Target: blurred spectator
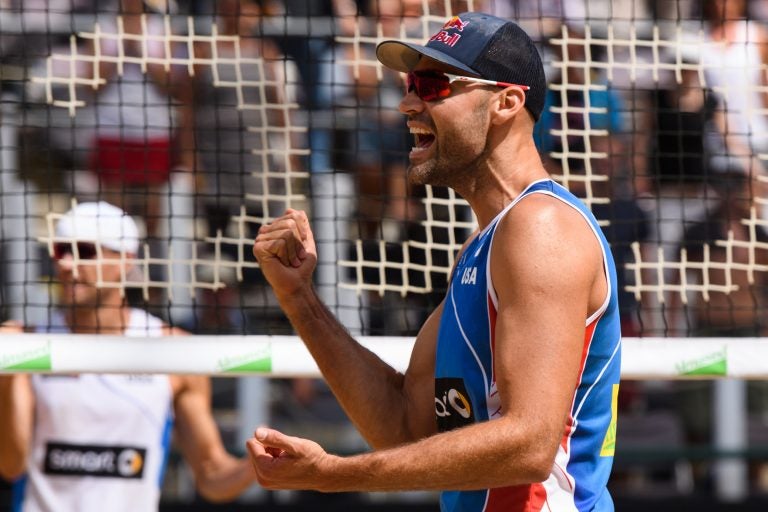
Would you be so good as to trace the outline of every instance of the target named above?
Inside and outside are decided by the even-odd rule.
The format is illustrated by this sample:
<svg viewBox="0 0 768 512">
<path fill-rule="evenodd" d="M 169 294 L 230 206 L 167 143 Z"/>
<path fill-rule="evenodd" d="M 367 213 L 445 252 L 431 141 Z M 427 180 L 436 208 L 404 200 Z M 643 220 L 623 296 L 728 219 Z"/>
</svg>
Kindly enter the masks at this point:
<svg viewBox="0 0 768 512">
<path fill-rule="evenodd" d="M 525 27 L 530 27 L 533 31 L 531 37 L 535 40 L 544 40 L 559 34 L 561 25 L 568 22 L 583 24 L 587 17 L 587 2 L 583 0 L 552 0 L 545 2 L 533 2 L 525 0 L 510 0 L 506 1 L 490 0 L 484 0 L 483 7 L 477 10 L 491 13 L 495 15 L 513 20 Z M 605 19 L 605 13 L 596 13 L 589 10 L 593 17 Z M 594 0 L 591 4 L 595 4 Z"/>
<path fill-rule="evenodd" d="M 711 151 L 707 144 L 708 135 L 715 130 L 713 124 L 718 101 L 714 93 L 700 84 L 698 70 L 685 67 L 680 70 L 681 82 L 677 83 L 673 80 L 661 84 L 655 91 L 651 91 L 645 121 L 639 134 L 644 142 L 641 146 L 648 149 L 639 155 L 638 168 L 648 170 L 638 174 L 634 184 L 639 194 L 655 194 L 660 200 L 690 197 L 698 203 L 703 194 L 703 187 L 712 171 L 710 162 Z M 670 219 L 668 227 L 672 229 L 683 228 L 679 223 L 680 215 L 664 214 L 663 219 Z M 683 65 L 697 65 L 696 59 L 684 58 Z M 670 238 L 676 246 L 679 235 L 675 237 L 659 237 L 663 239 Z M 665 191 L 670 187 L 675 191 Z"/>
<path fill-rule="evenodd" d="M 73 67 L 68 59 L 60 58 L 47 62 L 50 55 L 64 56 L 70 53 L 73 21 L 78 15 L 97 12 L 96 0 L 8 0 L 0 2 L 0 73 L 2 77 L 0 83 L 3 93 L 14 93 L 28 102 L 19 104 L 24 110 L 24 121 L 19 127 L 18 155 L 19 161 L 19 176 L 43 193 L 69 191 L 74 187 L 71 182 L 75 175 L 67 171 L 85 168 L 89 159 L 91 143 L 95 133 L 92 106 L 89 102 L 79 107 L 74 118 L 64 108 L 52 108 L 46 104 L 46 91 L 43 84 L 33 82 L 30 78 L 54 77 L 64 80 L 90 75 L 90 70 L 84 61 L 76 61 Z M 71 92 L 65 84 L 59 83 L 52 86 L 53 98 L 66 101 Z M 78 54 L 84 54 L 88 51 L 79 39 Z M 78 97 L 93 92 L 89 89 L 83 94 L 78 90 Z"/>
<path fill-rule="evenodd" d="M 553 55 L 555 74 L 549 76 L 549 82 L 555 86 L 547 90 L 544 110 L 535 130 L 535 139 L 549 173 L 562 176 L 563 183 L 573 192 L 581 197 L 589 199 L 600 193 L 609 193 L 608 189 L 597 190 L 599 182 L 606 182 L 609 174 L 614 172 L 613 163 L 621 163 L 610 159 L 596 158 L 597 148 L 593 147 L 595 143 L 611 157 L 624 153 L 618 150 L 623 143 L 624 121 L 623 116 L 623 98 L 608 84 L 604 74 L 594 71 L 597 67 L 591 67 L 586 59 L 587 54 L 582 31 L 574 26 L 568 26 L 569 44 L 552 44 L 550 50 Z M 599 60 L 602 55 L 594 48 L 589 52 L 593 59 Z M 601 130 L 605 135 L 594 135 Z M 603 176 L 596 175 L 599 170 Z"/>
<path fill-rule="evenodd" d="M 346 148 L 343 165 L 354 172 L 358 191 L 357 211 L 361 218 L 360 233 L 361 238 L 379 238 L 381 233 L 386 240 L 396 242 L 401 240 L 408 221 L 416 219 L 420 210 L 418 202 L 410 198 L 406 177 L 406 152 L 410 143 L 404 120 L 396 108 L 402 96 L 403 82 L 399 74 L 378 66 L 374 55 L 375 45 L 346 43 L 333 47 L 331 56 L 322 60 L 321 79 L 325 101 L 341 112 L 355 110 L 348 130 L 336 135 L 342 138 L 333 145 L 337 149 Z M 353 31 L 345 36 L 354 36 L 356 31 L 362 37 L 397 37 L 402 29 L 416 31 L 413 35 L 421 37 L 422 2 L 414 0 L 368 0 L 356 13 L 357 28 L 349 24 L 351 12 L 338 13 L 341 20 L 347 20 L 341 26 Z M 340 2 L 337 7 L 351 9 L 352 5 L 342 6 Z M 377 35 L 377 24 L 382 32 Z"/>
<path fill-rule="evenodd" d="M 274 41 L 259 34 L 262 16 L 270 12 L 270 2 L 221 0 L 215 6 L 218 39 L 198 44 L 194 52 L 201 61 L 211 60 L 210 66 L 201 66 L 197 73 L 195 135 L 197 155 L 196 169 L 198 206 L 206 223 L 206 232 L 200 236 L 216 237 L 219 232 L 225 237 L 240 237 L 231 219 L 244 209 L 250 218 L 263 219 L 282 214 L 287 206 L 289 171 L 299 171 L 300 161 L 288 151 L 300 147 L 294 135 L 280 130 L 292 123 L 286 104 L 296 102 L 295 85 L 299 78 L 295 64 L 285 58 Z M 196 319 L 199 327 L 209 332 L 242 332 L 243 322 L 235 288 L 229 287 L 217 290 L 199 290 L 203 316 Z M 212 261 L 217 258 L 237 261 L 241 257 L 235 244 L 223 244 L 223 251 L 218 255 L 207 245 L 202 248 L 202 259 Z M 244 276 L 246 285 L 261 281 L 259 272 L 253 271 Z M 200 277 L 206 281 L 213 281 L 213 276 L 204 275 L 210 266 L 200 265 Z M 234 274 L 223 270 L 220 278 L 234 285 Z M 252 230 L 246 237 L 254 237 L 259 225 L 246 223 Z"/>
<path fill-rule="evenodd" d="M 751 209 L 756 206 L 752 183 L 746 176 L 740 174 L 720 175 L 713 183 L 719 199 L 716 208 L 704 219 L 686 229 L 682 248 L 686 249 L 688 261 L 704 262 L 703 245 L 709 245 L 709 261 L 722 264 L 729 262 L 736 265 L 767 265 L 768 254 L 761 250 L 751 251 L 748 243 L 768 244 L 768 233 L 762 225 L 755 224 L 754 239 L 751 234 L 752 227 L 743 222 L 752 217 Z M 747 337 L 765 336 L 768 332 L 763 313 L 768 305 L 768 275 L 764 272 L 754 272 L 755 281 L 751 282 L 749 272 L 743 268 L 730 268 L 723 270 L 709 270 L 709 282 L 714 286 L 731 286 L 736 288 L 728 293 L 709 291 L 709 301 L 697 300 L 688 305 L 687 312 L 693 336 L 706 337 L 730 336 Z M 741 245 L 732 246 L 730 252 L 720 241 L 729 240 L 729 233 L 733 235 L 733 240 Z"/>
<path fill-rule="evenodd" d="M 310 172 L 329 172 L 333 165 L 331 146 L 332 140 L 330 127 L 332 120 L 320 86 L 320 70 L 323 59 L 328 58 L 328 50 L 333 43 L 333 39 L 343 21 L 339 18 L 334 18 L 334 4 L 345 0 L 282 0 L 282 6 L 286 16 L 304 20 L 306 24 L 314 26 L 317 20 L 331 20 L 335 25 L 328 26 L 328 31 L 324 26 L 314 30 L 308 30 L 306 34 L 297 35 L 290 33 L 276 39 L 284 53 L 297 63 L 302 87 L 299 98 L 302 104 L 308 111 L 308 141 L 311 152 L 306 165 Z"/>
<path fill-rule="evenodd" d="M 689 294 L 688 304 L 685 308 L 687 324 L 691 326 L 691 335 L 699 337 L 765 337 L 768 333 L 764 312 L 768 304 L 768 275 L 764 272 L 751 272 L 747 267 L 768 265 L 768 254 L 763 250 L 754 250 L 754 244 L 768 244 L 768 233 L 762 225 L 746 225 L 743 220 L 752 218 L 756 206 L 752 180 L 742 174 L 719 175 L 713 184 L 719 199 L 717 205 L 706 218 L 686 229 L 681 247 L 687 251 L 687 261 L 700 263 L 707 261 L 726 267 L 705 269 L 708 281 L 713 286 L 729 286 L 735 288 L 727 293 L 713 289 L 708 291 L 708 301 L 699 294 Z M 713 381 L 676 382 L 679 411 L 683 419 L 689 442 L 695 444 L 714 444 L 712 423 L 713 413 Z M 747 384 L 747 410 L 750 416 L 760 421 L 768 414 L 768 383 L 750 380 Z M 687 280 L 701 285 L 703 277 L 701 270 L 689 270 Z M 697 468 L 698 484 L 703 485 L 708 474 L 708 466 L 699 464 Z M 754 472 L 763 466 L 756 463 L 752 465 Z M 706 246 L 710 252 L 707 259 L 704 250 Z M 735 244 L 723 244 L 731 238 Z"/>
<path fill-rule="evenodd" d="M 702 13 L 706 22 L 706 35 L 710 43 L 700 56 L 706 72 L 707 85 L 723 97 L 726 116 L 727 151 L 712 162 L 723 171 L 739 170 L 754 177 L 764 171 L 758 159 L 753 157 L 759 153 L 768 153 L 768 116 L 765 111 L 768 106 L 768 77 L 763 69 L 768 63 L 768 30 L 762 23 L 748 19 L 747 0 L 704 0 Z"/>
<path fill-rule="evenodd" d="M 216 10 L 218 39 L 210 43 L 200 43 L 194 51 L 201 60 L 212 59 L 211 65 L 201 69 L 197 93 L 195 135 L 198 158 L 198 179 L 202 206 L 210 223 L 209 236 L 215 236 L 216 227 L 225 232 L 229 217 L 239 213 L 241 205 L 248 205 L 248 214 L 260 217 L 282 214 L 286 202 L 279 200 L 287 192 L 280 174 L 297 169 L 300 163 L 289 155 L 289 149 L 297 149 L 296 142 L 279 130 L 290 123 L 286 103 L 295 103 L 298 74 L 295 63 L 286 59 L 274 41 L 258 33 L 263 10 L 262 2 L 250 1 L 222 0 L 217 3 Z M 271 193 L 280 204 L 269 204 L 261 198 Z M 253 200 L 246 200 L 246 194 L 255 196 Z M 267 173 L 276 173 L 277 177 L 267 177 Z"/>
<path fill-rule="evenodd" d="M 345 120 L 343 128 L 335 131 L 334 149 L 340 152 L 339 167 L 350 170 L 357 192 L 355 202 L 357 225 L 352 237 L 364 240 L 364 258 L 373 262 L 381 259 L 378 239 L 386 240 L 386 259 L 392 263 L 403 262 L 401 242 L 417 238 L 424 240 L 424 234 L 418 220 L 423 217 L 422 205 L 418 197 L 424 190 L 409 187 L 406 176 L 407 152 L 412 143 L 404 118 L 396 109 L 403 95 L 404 83 L 400 74 L 380 66 L 375 57 L 375 41 L 381 38 L 398 37 L 403 33 L 420 40 L 429 38 L 421 21 L 423 6 L 420 0 L 368 0 L 355 6 L 353 33 L 345 35 L 359 40 L 359 44 L 345 42 L 335 45 L 328 56 L 322 60 L 321 79 L 325 101 L 332 106 L 337 118 Z M 398 308 L 389 304 L 391 291 L 382 296 L 373 292 L 366 297 L 371 312 L 368 332 L 379 334 L 413 334 L 426 310 L 420 304 L 425 297 L 409 296 L 406 300 L 413 303 L 410 307 L 402 308 L 401 297 L 397 296 Z M 402 270 L 389 267 L 384 278 L 388 284 L 402 285 Z M 376 269 L 365 269 L 364 279 L 367 284 L 378 284 L 382 277 Z M 354 13 L 347 11 L 338 14 L 342 19 L 352 17 Z M 339 4 L 335 7 L 350 9 L 353 4 Z"/>
<path fill-rule="evenodd" d="M 177 48 L 162 37 L 165 33 L 162 17 L 151 13 L 142 0 L 121 0 L 119 16 L 116 20 L 99 20 L 101 31 L 107 34 L 117 34 L 120 29 L 124 35 L 121 39 L 102 36 L 98 41 L 100 55 L 112 57 L 125 56 L 120 64 L 101 60 L 91 70 L 106 82 L 99 89 L 95 103 L 96 135 L 90 160 L 90 168 L 98 175 L 101 198 L 120 206 L 133 215 L 138 215 L 144 220 L 148 237 L 157 237 L 160 214 L 161 187 L 168 182 L 172 168 L 179 166 L 189 166 L 191 117 L 188 111 L 179 114 L 178 106 L 191 103 L 191 88 L 186 67 L 166 67 L 164 62 L 174 57 Z M 140 63 L 128 59 L 147 58 L 145 70 Z M 91 47 L 89 54 L 95 54 L 95 48 Z"/>
<path fill-rule="evenodd" d="M 704 218 L 713 205 L 713 198 L 708 182 L 714 171 L 712 167 L 712 155 L 716 148 L 723 145 L 720 135 L 722 122 L 716 95 L 700 83 L 698 70 L 691 67 L 699 64 L 696 56 L 688 55 L 683 58 L 679 84 L 670 74 L 662 78 L 657 89 L 638 99 L 642 111 L 641 124 L 635 135 L 635 145 L 640 149 L 635 156 L 635 189 L 649 217 L 651 231 L 646 249 L 648 261 L 656 261 L 658 248 L 662 249 L 665 261 L 678 261 L 680 244 L 685 229 Z M 686 335 L 681 316 L 674 313 L 679 306 L 675 294 L 668 294 L 664 302 L 670 306 L 661 310 L 650 293 L 643 307 L 648 330 L 657 329 L 667 335 Z M 664 281 L 670 282 L 675 277 L 668 271 Z"/>
</svg>

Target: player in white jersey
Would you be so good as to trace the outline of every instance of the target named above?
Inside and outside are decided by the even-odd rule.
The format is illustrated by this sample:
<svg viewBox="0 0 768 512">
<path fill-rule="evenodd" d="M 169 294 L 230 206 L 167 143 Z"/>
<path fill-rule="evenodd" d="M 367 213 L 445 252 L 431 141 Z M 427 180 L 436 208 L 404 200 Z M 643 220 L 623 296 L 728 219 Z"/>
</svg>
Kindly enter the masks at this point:
<svg viewBox="0 0 768 512">
<path fill-rule="evenodd" d="M 249 463 L 227 454 L 210 410 L 210 380 L 205 376 L 149 375 L 17 375 L 0 376 L 0 475 L 14 482 L 14 508 L 25 512 L 62 511 L 152 511 L 158 508 L 163 474 L 172 430 L 183 454 L 192 469 L 199 492 L 211 501 L 230 501 L 255 482 L 255 474 Z M 48 325 L 26 329 L 41 332 L 69 332 L 81 334 L 116 334 L 131 337 L 154 337 L 181 333 L 151 315 L 126 304 L 119 285 L 122 276 L 131 269 L 139 245 L 138 230 L 132 219 L 114 206 L 101 202 L 78 204 L 58 222 L 52 248 L 60 289 L 60 309 Z M 23 326 L 6 324 L 2 330 L 22 332 Z"/>
</svg>

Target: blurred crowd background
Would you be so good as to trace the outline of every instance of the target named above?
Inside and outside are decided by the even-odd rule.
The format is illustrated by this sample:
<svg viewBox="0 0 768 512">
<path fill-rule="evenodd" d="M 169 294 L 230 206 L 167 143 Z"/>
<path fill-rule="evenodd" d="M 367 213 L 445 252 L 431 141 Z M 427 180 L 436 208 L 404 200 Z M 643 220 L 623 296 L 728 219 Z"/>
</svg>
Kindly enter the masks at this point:
<svg viewBox="0 0 768 512">
<path fill-rule="evenodd" d="M 425 38 L 447 17 L 466 10 L 481 10 L 518 21 L 538 42 L 551 88 L 535 140 L 552 175 L 585 200 L 603 223 L 619 269 L 625 337 L 761 337 L 766 335 L 767 217 L 766 170 L 768 155 L 768 1 L 762 0 L 282 0 L 0 0 L 0 171 L 1 175 L 0 316 L 35 325 L 56 305 L 46 244 L 46 213 L 67 211 L 72 200 L 104 199 L 122 207 L 139 221 L 145 236 L 146 280 L 169 286 L 127 287 L 129 300 L 196 334 L 292 334 L 249 253 L 257 227 L 290 206 L 308 209 L 316 224 L 321 252 L 317 288 L 355 335 L 412 336 L 444 293 L 453 244 L 471 233 L 471 215 L 448 191 L 411 187 L 406 180 L 407 154 L 413 142 L 396 107 L 403 92 L 402 77 L 375 65 L 375 41 L 389 37 Z M 700 500 L 702 511 L 722 500 L 750 505 L 768 494 L 768 386 L 762 381 L 743 383 L 746 446 L 726 453 L 715 443 L 717 408 L 713 381 L 623 382 L 616 464 L 612 487 L 619 500 Z M 214 379 L 216 417 L 232 452 L 243 452 L 242 439 L 257 418 L 346 454 L 366 448 L 322 382 L 313 380 Z M 320 497 L 312 493 L 256 493 L 245 500 L 277 506 L 332 500 L 356 506 L 435 504 L 434 494 Z M 177 456 L 165 478 L 165 506 L 200 504 Z M 747 467 L 747 483 L 735 494 L 718 485 L 717 462 L 735 458 Z M 671 264 L 637 273 L 631 265 L 639 260 Z M 410 251 L 405 265 L 404 241 L 423 242 L 429 248 Z M 343 260 L 390 263 L 359 267 L 338 265 Z M 722 263 L 704 272 L 696 262 Z"/>
</svg>

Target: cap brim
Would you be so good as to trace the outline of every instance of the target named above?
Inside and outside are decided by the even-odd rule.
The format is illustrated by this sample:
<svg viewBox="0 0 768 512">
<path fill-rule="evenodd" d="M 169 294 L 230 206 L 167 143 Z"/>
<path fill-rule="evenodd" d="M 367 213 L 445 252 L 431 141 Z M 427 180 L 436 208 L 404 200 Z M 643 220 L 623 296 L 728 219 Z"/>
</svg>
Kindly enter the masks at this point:
<svg viewBox="0 0 768 512">
<path fill-rule="evenodd" d="M 456 59 L 436 49 L 420 45 L 394 40 L 389 40 L 381 42 L 377 47 L 376 52 L 378 60 L 386 67 L 402 72 L 407 72 L 413 69 L 423 55 L 429 58 L 452 67 L 459 71 L 466 73 L 473 76 L 479 76 L 479 73 Z"/>
</svg>

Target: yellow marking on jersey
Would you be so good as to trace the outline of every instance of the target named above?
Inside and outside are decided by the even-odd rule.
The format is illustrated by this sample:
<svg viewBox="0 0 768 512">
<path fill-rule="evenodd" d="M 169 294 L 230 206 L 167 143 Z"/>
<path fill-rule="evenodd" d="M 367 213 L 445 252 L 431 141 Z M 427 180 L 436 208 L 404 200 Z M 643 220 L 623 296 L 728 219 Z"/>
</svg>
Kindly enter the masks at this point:
<svg viewBox="0 0 768 512">
<path fill-rule="evenodd" d="M 619 387 L 619 384 L 614 384 L 612 390 L 611 413 L 611 420 L 605 435 L 600 454 L 601 457 L 612 457 L 615 453 L 617 422 L 617 407 Z"/>
</svg>

